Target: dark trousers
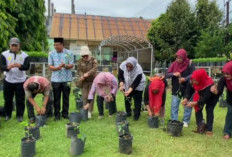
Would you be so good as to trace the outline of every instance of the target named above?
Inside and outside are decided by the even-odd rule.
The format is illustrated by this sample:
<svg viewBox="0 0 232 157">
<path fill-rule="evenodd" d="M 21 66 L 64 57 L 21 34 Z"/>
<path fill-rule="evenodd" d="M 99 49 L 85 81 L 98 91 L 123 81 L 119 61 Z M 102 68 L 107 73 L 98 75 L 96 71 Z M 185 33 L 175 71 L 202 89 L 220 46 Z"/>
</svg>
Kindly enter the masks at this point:
<svg viewBox="0 0 232 157">
<path fill-rule="evenodd" d="M 213 97 L 210 101 L 210 103 L 207 103 L 206 106 L 206 117 L 207 127 L 207 131 L 212 131 L 213 127 L 214 115 L 214 109 L 217 103 L 217 100 L 219 99 L 214 99 Z M 200 109 L 199 111 L 195 113 L 197 126 L 200 126 L 201 122 L 202 124 L 203 119 L 203 115 L 202 110 L 204 109 Z"/>
<path fill-rule="evenodd" d="M 13 105 L 13 98 L 15 94 L 16 102 L 16 117 L 20 117 L 23 116 L 25 108 L 25 94 L 23 86 L 23 83 L 10 83 L 5 80 L 4 79 L 4 83 L 3 92 L 5 104 L 4 102 L 4 108 L 6 116 L 7 116 L 11 117 L 12 113 Z"/>
<path fill-rule="evenodd" d="M 100 117 L 101 116 L 105 115 L 104 114 L 104 98 L 100 96 L 97 96 L 97 104 Z M 111 115 L 117 112 L 116 105 L 116 103 L 115 96 L 113 96 L 114 101 L 110 102 L 108 102 L 109 108 L 109 115 Z"/>
<path fill-rule="evenodd" d="M 46 110 L 45 115 L 48 117 L 53 115 L 53 95 L 51 90 L 50 89 L 49 99 L 47 104 L 46 105 Z M 27 100 L 26 104 L 27 106 L 28 114 L 28 118 L 34 118 L 35 116 L 34 112 L 34 108 L 32 104 Z M 37 94 L 32 94 L 33 99 Z"/>
<path fill-rule="evenodd" d="M 60 115 L 60 109 L 61 103 L 60 105 L 61 97 L 61 92 L 62 94 L 63 103 L 62 108 L 62 116 L 68 116 L 69 112 L 69 102 L 70 88 L 70 84 L 69 86 L 68 82 L 62 82 L 60 83 L 56 82 L 52 82 L 53 91 L 54 97 L 54 113 L 55 117 L 59 117 Z"/>
<path fill-rule="evenodd" d="M 135 90 L 127 97 L 125 97 L 125 106 L 127 115 L 131 115 L 131 101 L 133 97 L 134 103 L 134 119 L 138 119 L 140 117 L 141 105 L 142 99 L 142 95 L 143 91 L 139 91 Z"/>
<path fill-rule="evenodd" d="M 225 136 L 227 133 L 230 137 L 231 136 L 232 126 L 232 104 L 228 104 L 227 107 L 228 111 L 227 109 L 227 114 L 225 120 L 224 132 Z"/>
</svg>

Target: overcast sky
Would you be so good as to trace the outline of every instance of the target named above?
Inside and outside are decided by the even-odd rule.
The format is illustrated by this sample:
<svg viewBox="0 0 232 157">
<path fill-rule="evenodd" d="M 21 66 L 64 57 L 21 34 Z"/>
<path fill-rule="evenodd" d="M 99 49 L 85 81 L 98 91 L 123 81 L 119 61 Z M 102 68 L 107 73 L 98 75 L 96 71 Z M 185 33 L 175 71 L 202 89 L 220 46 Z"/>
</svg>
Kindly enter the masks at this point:
<svg viewBox="0 0 232 157">
<path fill-rule="evenodd" d="M 141 16 L 148 19 L 153 19 L 159 17 L 160 14 L 165 12 L 168 6 L 172 0 L 74 0 L 75 4 L 75 13 L 78 14 L 83 14 L 85 13 L 91 15 L 115 16 L 118 17 L 139 17 Z M 56 11 L 60 13 L 71 13 L 71 0 L 51 0 L 54 4 Z M 222 10 L 224 10 L 224 0 L 217 0 L 217 2 Z M 190 3 L 193 7 L 196 2 L 196 0 L 189 0 Z M 46 2 L 46 9 L 47 7 L 47 1 L 49 0 L 45 0 Z"/>
</svg>

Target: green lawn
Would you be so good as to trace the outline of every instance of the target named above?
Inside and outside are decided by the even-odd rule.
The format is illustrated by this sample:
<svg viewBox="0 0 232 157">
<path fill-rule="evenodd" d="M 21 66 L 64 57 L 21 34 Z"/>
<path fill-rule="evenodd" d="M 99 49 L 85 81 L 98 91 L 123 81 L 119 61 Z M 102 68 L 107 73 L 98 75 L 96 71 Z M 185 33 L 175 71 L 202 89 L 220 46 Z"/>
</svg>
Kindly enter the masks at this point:
<svg viewBox="0 0 232 157">
<path fill-rule="evenodd" d="M 127 118 L 130 124 L 130 130 L 134 137 L 133 144 L 132 156 L 145 157 L 153 157 L 157 156 L 166 157 L 189 156 L 196 157 L 200 156 L 205 157 L 205 156 L 214 157 L 214 156 L 221 157 L 228 157 L 232 156 L 232 140 L 224 141 L 222 133 L 226 111 L 226 108 L 219 108 L 217 104 L 215 111 L 214 135 L 210 137 L 203 135 L 196 134 L 191 131 L 195 129 L 195 116 L 193 113 L 190 125 L 188 128 L 184 128 L 182 137 L 173 137 L 164 132 L 162 128 L 156 129 L 149 129 L 147 122 L 147 112 L 143 112 L 139 121 L 135 121 L 131 118 Z M 111 157 L 128 156 L 119 153 L 118 146 L 118 138 L 115 125 L 115 116 L 111 118 L 108 117 L 108 111 L 105 109 L 105 117 L 99 121 L 98 116 L 98 112 L 95 104 L 94 114 L 92 119 L 81 123 L 81 133 L 86 135 L 87 139 L 84 152 L 82 156 L 85 157 L 98 157 L 102 156 Z M 70 139 L 66 138 L 66 133 L 65 124 L 69 121 L 62 119 L 61 121 L 55 122 L 52 118 L 47 121 L 47 125 L 40 129 L 42 138 L 36 142 L 36 157 L 69 157 Z M 16 157 L 20 156 L 21 139 L 24 135 L 24 126 L 17 122 L 15 118 L 15 112 L 13 118 L 6 123 L 3 118 L 0 119 L 1 123 L 0 134 L 0 157 Z M 118 94 L 117 99 L 117 105 L 118 111 L 124 110 L 123 98 L 121 94 Z M 170 116 L 170 91 L 168 94 L 166 105 L 166 123 Z M 71 101 L 70 112 L 75 111 L 75 102 L 74 97 L 71 93 L 70 103 Z M 183 111 L 181 106 L 180 115 L 182 119 Z M 23 120 L 27 121 L 27 116 L 25 115 Z M 1 95 L 1 105 L 4 103 Z M 36 99 L 41 101 L 41 97 Z"/>
</svg>

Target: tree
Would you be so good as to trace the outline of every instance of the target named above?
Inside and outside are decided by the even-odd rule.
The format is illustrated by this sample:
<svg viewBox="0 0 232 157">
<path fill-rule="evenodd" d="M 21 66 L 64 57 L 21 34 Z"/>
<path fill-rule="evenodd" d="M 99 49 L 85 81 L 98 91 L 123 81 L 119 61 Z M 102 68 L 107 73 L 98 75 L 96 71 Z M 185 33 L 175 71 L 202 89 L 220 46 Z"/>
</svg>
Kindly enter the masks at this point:
<svg viewBox="0 0 232 157">
<path fill-rule="evenodd" d="M 171 60 L 174 56 L 175 53 L 178 49 L 183 48 L 187 50 L 188 54 L 192 57 L 195 55 L 193 54 L 194 50 L 193 47 L 195 46 L 196 40 L 197 39 L 195 35 L 196 34 L 195 23 L 195 19 L 194 14 L 191 10 L 191 8 L 187 0 L 174 0 L 169 6 L 165 14 L 161 15 L 158 19 L 153 22 L 151 27 L 148 32 L 148 38 L 154 46 L 155 50 L 155 56 L 157 60 Z"/>
<path fill-rule="evenodd" d="M 196 6 L 195 12 L 196 16 L 196 19 L 197 29 L 200 31 L 207 29 L 218 28 L 220 23 L 221 22 L 223 13 L 222 12 L 217 5 L 215 0 L 211 2 L 208 0 L 198 0 Z"/>
<path fill-rule="evenodd" d="M 226 40 L 224 41 L 226 41 L 225 44 L 224 51 L 224 55 L 225 53 L 227 57 L 230 61 L 232 58 L 232 24 L 229 25 L 229 26 L 224 29 L 224 35 Z"/>
<path fill-rule="evenodd" d="M 0 1 L 0 35 L 0 52 L 1 52 L 7 49 L 8 45 L 9 38 L 16 35 L 15 30 L 14 31 L 16 24 L 17 19 L 13 17 L 10 13 L 15 7 L 16 5 L 15 0 L 8 0 L 7 2 L 5 1 Z"/>
<path fill-rule="evenodd" d="M 197 46 L 194 48 L 195 50 L 196 57 L 215 57 L 224 53 L 224 39 L 225 34 L 223 33 L 224 29 L 220 24 L 220 23 L 222 19 L 222 12 L 217 5 L 215 0 L 211 2 L 208 0 L 198 0 L 197 2 L 196 9 L 195 14 L 196 12 L 196 21 L 199 39 L 198 40 Z"/>
<path fill-rule="evenodd" d="M 216 30 L 211 30 L 205 29 L 204 31 L 202 30 L 199 42 L 198 42 L 196 47 L 195 48 L 196 56 L 197 58 L 206 57 L 217 57 L 219 54 L 221 57 L 224 52 L 224 33 L 222 29 L 220 28 Z"/>
<path fill-rule="evenodd" d="M 161 61 L 166 60 L 170 60 L 173 58 L 171 46 L 170 48 L 169 43 L 172 43 L 172 33 L 170 23 L 169 23 L 167 18 L 167 14 L 163 14 L 156 20 L 152 22 L 152 25 L 148 32 L 148 38 L 155 48 L 155 59 Z M 166 27 L 163 27 L 164 26 Z"/>
<path fill-rule="evenodd" d="M 17 4 L 17 6 L 12 13 L 13 16 L 17 18 L 17 24 L 15 30 L 19 37 L 21 41 L 23 50 L 33 51 L 37 51 L 46 50 L 48 46 L 46 30 L 45 23 L 45 4 L 44 0 L 37 0 L 33 1 L 29 0 L 16 0 Z"/>
</svg>

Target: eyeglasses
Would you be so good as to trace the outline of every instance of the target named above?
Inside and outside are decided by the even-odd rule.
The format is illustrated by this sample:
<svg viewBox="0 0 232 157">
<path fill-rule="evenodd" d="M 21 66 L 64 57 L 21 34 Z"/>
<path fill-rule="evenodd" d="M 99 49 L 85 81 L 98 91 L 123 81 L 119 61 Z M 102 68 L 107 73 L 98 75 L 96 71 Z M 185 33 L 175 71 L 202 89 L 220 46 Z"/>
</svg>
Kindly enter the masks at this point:
<svg viewBox="0 0 232 157">
<path fill-rule="evenodd" d="M 88 55 L 83 55 L 82 58 L 88 57 Z"/>
</svg>

